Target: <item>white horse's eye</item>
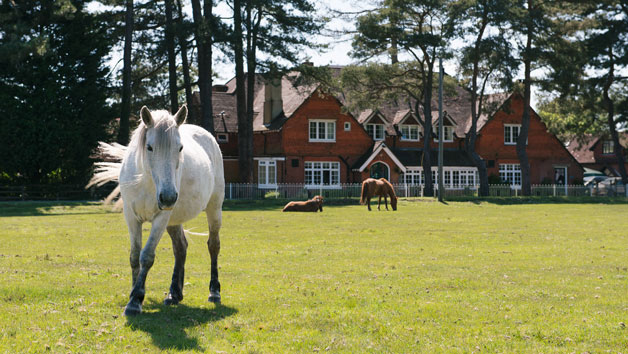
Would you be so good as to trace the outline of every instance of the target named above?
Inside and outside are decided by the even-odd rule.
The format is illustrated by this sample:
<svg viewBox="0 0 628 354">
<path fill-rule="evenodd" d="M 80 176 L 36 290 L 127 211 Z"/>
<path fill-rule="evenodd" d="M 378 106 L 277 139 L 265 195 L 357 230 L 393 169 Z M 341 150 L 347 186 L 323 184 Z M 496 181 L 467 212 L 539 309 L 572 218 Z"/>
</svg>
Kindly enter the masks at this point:
<svg viewBox="0 0 628 354">
<path fill-rule="evenodd" d="M 147 145 L 147 150 L 149 151 L 153 151 L 153 149 L 151 145 Z"/>
<path fill-rule="evenodd" d="M 180 146 L 179 151 L 180 153 L 182 151 L 183 147 L 184 146 Z"/>
</svg>

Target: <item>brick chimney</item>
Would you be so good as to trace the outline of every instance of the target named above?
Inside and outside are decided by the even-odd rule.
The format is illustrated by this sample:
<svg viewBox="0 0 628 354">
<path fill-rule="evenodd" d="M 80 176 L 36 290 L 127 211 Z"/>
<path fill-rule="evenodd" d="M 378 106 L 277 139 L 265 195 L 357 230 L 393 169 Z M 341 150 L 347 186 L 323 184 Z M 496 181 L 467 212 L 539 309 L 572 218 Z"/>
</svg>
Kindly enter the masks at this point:
<svg viewBox="0 0 628 354">
<path fill-rule="evenodd" d="M 266 82 L 265 86 L 264 103 L 264 108 L 263 123 L 266 125 L 271 123 L 283 110 L 282 92 L 281 83 L 281 78 L 275 78 Z"/>
</svg>

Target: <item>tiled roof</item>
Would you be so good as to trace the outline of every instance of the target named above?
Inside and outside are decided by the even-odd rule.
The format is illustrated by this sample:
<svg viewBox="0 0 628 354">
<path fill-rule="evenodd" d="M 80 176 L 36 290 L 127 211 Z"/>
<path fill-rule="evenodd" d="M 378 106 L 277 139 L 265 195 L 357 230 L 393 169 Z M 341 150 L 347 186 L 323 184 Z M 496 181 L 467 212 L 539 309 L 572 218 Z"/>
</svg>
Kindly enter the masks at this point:
<svg viewBox="0 0 628 354">
<path fill-rule="evenodd" d="M 390 150 L 401 163 L 407 167 L 423 167 L 423 149 L 413 148 L 394 149 L 389 147 Z M 475 165 L 466 152 L 458 149 L 444 149 L 443 154 L 443 165 L 449 167 L 457 166 L 458 167 L 475 167 Z M 381 141 L 379 141 L 370 148 L 356 161 L 352 167 L 353 169 L 357 169 L 363 165 L 368 160 L 372 154 L 376 152 L 380 146 L 385 144 Z M 433 148 L 430 152 L 432 167 L 437 166 L 438 160 L 438 151 Z"/>
<path fill-rule="evenodd" d="M 567 149 L 575 158 L 580 163 L 595 163 L 594 150 L 596 145 L 601 141 L 608 138 L 607 136 L 596 136 L 588 135 L 581 138 L 575 138 L 571 141 L 567 143 Z M 628 132 L 619 132 L 620 143 L 624 148 L 628 147 Z"/>
<path fill-rule="evenodd" d="M 266 131 L 279 130 L 285 122 L 316 90 L 320 86 L 316 84 L 295 84 L 298 73 L 294 72 L 284 76 L 281 81 L 282 88 L 283 114 L 276 118 L 268 125 L 263 125 L 263 113 L 265 89 L 266 82 L 261 75 L 256 75 L 254 105 L 254 131 Z M 237 121 L 235 91 L 235 77 L 226 83 L 226 92 L 213 92 L 214 124 L 217 132 L 237 132 Z M 471 125 L 469 94 L 467 90 L 461 87 L 456 87 L 452 92 L 446 92 L 443 98 L 443 110 L 446 114 L 455 124 L 454 132 L 457 137 L 463 138 Z M 406 115 L 413 112 L 414 99 L 400 99 L 381 105 L 376 110 L 370 109 L 359 112 L 353 112 L 353 116 L 362 124 L 375 113 L 382 117 L 385 122 L 387 135 L 393 136 L 398 134 L 396 127 Z M 498 94 L 487 95 L 483 113 L 478 122 L 478 132 L 493 114 L 505 101 L 511 95 L 502 93 Z M 434 93 L 432 104 L 432 123 L 436 124 L 438 117 L 438 95 Z M 337 75 L 343 68 L 334 66 L 332 70 Z M 343 93 L 337 99 L 342 103 L 346 102 L 346 98 Z M 195 93 L 195 102 L 198 106 L 198 93 Z M 423 118 L 423 112 L 419 111 L 419 117 Z M 224 111 L 224 116 L 219 114 Z"/>
</svg>

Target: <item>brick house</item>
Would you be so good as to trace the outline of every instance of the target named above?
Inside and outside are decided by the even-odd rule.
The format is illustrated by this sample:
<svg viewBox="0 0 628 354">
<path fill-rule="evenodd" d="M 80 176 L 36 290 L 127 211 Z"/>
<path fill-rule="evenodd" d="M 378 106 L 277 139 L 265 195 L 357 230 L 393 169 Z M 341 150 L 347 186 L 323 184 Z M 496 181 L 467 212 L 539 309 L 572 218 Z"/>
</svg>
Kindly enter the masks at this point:
<svg viewBox="0 0 628 354">
<path fill-rule="evenodd" d="M 610 136 L 604 135 L 600 136 L 587 136 L 582 140 L 574 139 L 567 144 L 567 148 L 583 167 L 598 171 L 613 177 L 620 177 L 617 161 L 614 151 L 614 143 Z M 619 133 L 620 142 L 624 148 L 625 166 L 628 171 L 628 156 L 625 149 L 628 148 L 628 132 Z"/>
<path fill-rule="evenodd" d="M 394 183 L 423 184 L 424 139 L 423 130 L 416 114 L 402 104 L 388 104 L 373 110 L 351 113 L 343 109 L 343 98 L 323 93 L 316 84 L 305 86 L 293 86 L 293 76 L 288 75 L 272 83 L 267 83 L 260 77 L 256 82 L 254 104 L 254 140 L 255 180 L 260 188 L 273 188 L 279 183 L 302 183 L 312 188 L 336 188 L 342 183 L 357 183 L 370 176 L 387 178 Z M 481 118 L 478 125 L 477 151 L 487 162 L 490 174 L 516 186 L 520 184 L 521 176 L 514 144 L 519 131 L 523 100 L 519 94 L 505 95 L 490 96 L 493 109 Z M 464 139 L 470 126 L 470 106 L 468 94 L 463 88 L 457 88 L 456 93 L 444 98 L 444 183 L 447 188 L 462 188 L 478 184 L 477 170 L 464 149 Z M 582 180 L 583 169 L 557 138 L 548 132 L 536 113 L 532 111 L 528 152 L 530 160 L 532 183 L 537 184 L 544 182 L 571 183 Z M 215 131 L 225 162 L 225 177 L 227 182 L 238 182 L 237 141 L 237 123 L 235 103 L 235 78 L 226 84 L 214 87 L 213 98 Z M 432 176 L 436 179 L 437 150 L 438 142 L 435 135 L 429 138 L 431 146 Z M 438 112 L 434 110 L 432 122 L 435 133 L 437 126 Z"/>
</svg>

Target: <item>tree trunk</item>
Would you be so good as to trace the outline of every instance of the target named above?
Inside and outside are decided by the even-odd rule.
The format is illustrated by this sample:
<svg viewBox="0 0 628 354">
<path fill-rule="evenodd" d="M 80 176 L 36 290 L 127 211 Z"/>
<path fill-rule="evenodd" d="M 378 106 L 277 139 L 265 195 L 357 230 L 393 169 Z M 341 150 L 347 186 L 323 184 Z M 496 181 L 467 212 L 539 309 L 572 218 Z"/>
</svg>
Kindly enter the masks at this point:
<svg viewBox="0 0 628 354">
<path fill-rule="evenodd" d="M 471 126 L 465 140 L 465 147 L 468 154 L 478 170 L 479 179 L 480 184 L 478 194 L 480 196 L 488 196 L 489 194 L 488 175 L 485 161 L 478 155 L 475 149 L 477 137 L 477 123 L 479 116 L 481 113 L 481 106 L 478 105 L 478 89 L 477 80 L 479 73 L 479 65 L 480 55 L 479 53 L 481 40 L 483 36 L 486 25 L 486 21 L 483 21 L 475 43 L 473 63 L 472 83 L 471 94 Z M 480 100 L 482 99 L 482 95 L 480 95 Z"/>
<path fill-rule="evenodd" d="M 205 6 L 205 18 L 201 12 L 200 0 L 192 0 L 193 16 L 196 30 L 195 34 L 198 51 L 199 85 L 201 109 L 201 126 L 213 135 L 214 133 L 211 97 L 211 43 L 209 30 L 211 14 L 211 5 L 208 12 L 207 6 Z"/>
<path fill-rule="evenodd" d="M 131 97 L 132 92 L 131 87 L 131 63 L 132 47 L 133 25 L 134 18 L 133 11 L 133 0 L 126 0 L 125 25 L 125 35 L 123 61 L 123 80 L 120 125 L 117 139 L 118 143 L 125 145 L 129 142 L 130 127 Z"/>
<path fill-rule="evenodd" d="M 523 56 L 524 60 L 524 102 L 521 128 L 518 136 L 516 148 L 517 155 L 519 159 L 521 171 L 522 188 L 521 193 L 524 196 L 530 196 L 531 194 L 530 167 L 527 152 L 527 146 L 530 118 L 531 75 L 531 63 L 532 35 L 533 27 L 532 20 L 528 18 L 526 48 Z M 532 0 L 528 0 L 528 13 L 530 13 L 532 9 Z"/>
<path fill-rule="evenodd" d="M 173 0 L 165 0 L 165 13 L 166 17 L 165 34 L 165 41 L 167 49 L 169 74 L 169 83 L 170 109 L 172 114 L 176 113 L 178 109 L 178 99 L 177 80 L 176 61 L 175 44 L 173 22 Z"/>
<path fill-rule="evenodd" d="M 424 191 L 424 196 L 434 196 L 434 190 L 431 169 L 432 165 L 431 160 L 432 123 L 431 108 L 433 77 L 433 60 L 427 62 L 428 68 L 428 72 L 425 83 L 423 87 L 424 91 L 424 100 L 423 104 L 424 118 L 424 141 L 423 162 L 422 164 L 425 178 Z"/>
<path fill-rule="evenodd" d="M 242 8 L 240 0 L 234 0 L 234 32 L 233 37 L 235 64 L 236 80 L 236 104 L 238 127 L 238 152 L 239 174 L 240 182 L 245 183 L 253 183 L 252 158 L 252 151 L 249 150 L 248 122 L 246 104 L 244 66 L 243 39 L 241 14 Z"/>
<path fill-rule="evenodd" d="M 190 76 L 190 72 L 187 54 L 187 39 L 183 30 L 183 17 L 181 0 L 177 0 L 178 13 L 177 26 L 177 30 L 178 38 L 181 49 L 181 54 L 182 66 L 185 90 L 186 101 L 189 108 L 192 103 L 193 99 L 192 92 Z M 189 121 L 197 123 L 197 118 L 194 110 L 188 109 Z"/>
<path fill-rule="evenodd" d="M 254 134 L 253 130 L 254 110 L 253 104 L 254 102 L 255 84 L 256 78 L 256 66 L 257 26 L 253 23 L 252 12 L 252 6 L 251 1 L 247 1 L 246 9 L 247 15 L 245 20 L 246 22 L 245 26 L 247 30 L 246 40 L 247 44 L 246 52 L 247 70 L 246 101 L 246 114 L 247 126 L 246 124 L 247 134 L 246 149 L 248 156 L 250 166 L 253 166 L 253 142 Z M 252 182 L 253 180 L 252 168 L 249 169 L 248 180 Z"/>
<path fill-rule="evenodd" d="M 609 94 L 610 88 L 614 81 L 614 68 L 615 64 L 614 59 L 614 55 L 612 49 L 612 45 L 609 48 L 609 58 L 611 63 L 607 79 L 604 85 L 603 92 L 603 97 L 607 112 L 607 122 L 608 126 L 614 146 L 614 151 L 618 165 L 618 171 L 622 179 L 622 183 L 626 186 L 628 181 L 625 165 L 625 161 L 624 157 L 623 148 L 620 142 L 618 133 L 616 127 L 616 123 L 614 119 L 614 102 Z"/>
</svg>

